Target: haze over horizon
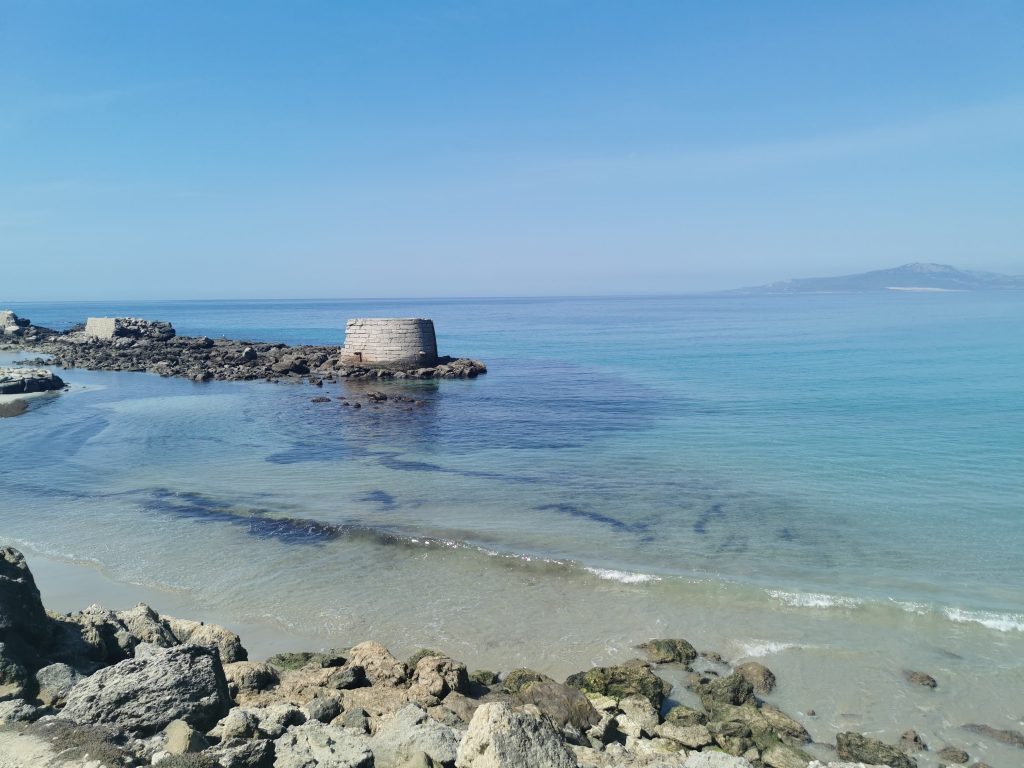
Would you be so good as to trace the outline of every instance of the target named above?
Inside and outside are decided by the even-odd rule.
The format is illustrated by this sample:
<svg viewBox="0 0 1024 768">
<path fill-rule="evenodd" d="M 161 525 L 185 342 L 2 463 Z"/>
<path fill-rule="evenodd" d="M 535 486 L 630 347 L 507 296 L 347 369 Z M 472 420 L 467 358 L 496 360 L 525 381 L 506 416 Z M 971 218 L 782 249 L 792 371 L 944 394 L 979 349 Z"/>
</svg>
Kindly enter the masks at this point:
<svg viewBox="0 0 1024 768">
<path fill-rule="evenodd" d="M 708 5 L 651 2 L 628 10 L 611 2 L 448 3 L 353 7 L 330 3 L 179 3 L 162 6 L 103 0 L 99 2 L 6 3 L 0 11 L 0 147 L 0 301 L 193 298 L 406 297 L 679 293 L 735 288 L 794 278 L 845 275 L 921 261 L 1010 274 L 1024 274 L 1024 186 L 1024 5 L 1016 2 Z"/>
</svg>

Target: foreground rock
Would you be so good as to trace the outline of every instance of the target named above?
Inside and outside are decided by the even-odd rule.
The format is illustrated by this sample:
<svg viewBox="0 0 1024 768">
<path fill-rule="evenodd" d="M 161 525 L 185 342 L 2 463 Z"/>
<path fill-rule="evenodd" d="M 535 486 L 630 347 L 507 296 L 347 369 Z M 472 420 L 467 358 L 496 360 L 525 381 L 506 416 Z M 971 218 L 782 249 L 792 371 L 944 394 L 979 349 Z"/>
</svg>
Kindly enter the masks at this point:
<svg viewBox="0 0 1024 768">
<path fill-rule="evenodd" d="M 83 724 L 109 724 L 135 735 L 151 735 L 160 731 L 175 720 L 181 720 L 200 731 L 210 730 L 231 707 L 227 684 L 217 653 L 201 646 L 186 645 L 149 651 L 143 656 L 126 660 L 99 671 L 75 685 L 71 690 L 61 717 Z"/>
<path fill-rule="evenodd" d="M 5 367 L 0 369 L 0 395 L 14 395 L 31 394 L 64 389 L 66 385 L 62 379 L 46 369 L 38 368 L 27 368 Z"/>
<path fill-rule="evenodd" d="M 459 746 L 455 764 L 457 768 L 520 768 L 524 766 L 533 766 L 537 768 L 576 768 L 576 760 L 548 720 L 516 711 L 506 704 L 493 703 L 481 706 L 473 717 L 465 737 Z"/>
</svg>

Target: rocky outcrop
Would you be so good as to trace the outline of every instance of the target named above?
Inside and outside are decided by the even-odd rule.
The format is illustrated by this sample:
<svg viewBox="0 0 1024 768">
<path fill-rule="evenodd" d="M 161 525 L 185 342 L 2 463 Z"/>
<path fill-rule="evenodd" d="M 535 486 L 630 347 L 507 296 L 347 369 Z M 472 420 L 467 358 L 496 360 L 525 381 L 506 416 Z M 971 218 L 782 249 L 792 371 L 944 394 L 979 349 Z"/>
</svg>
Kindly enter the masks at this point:
<svg viewBox="0 0 1024 768">
<path fill-rule="evenodd" d="M 147 735 L 159 732 L 174 720 L 182 720 L 201 731 L 207 730 L 226 714 L 231 704 L 225 677 L 217 653 L 201 646 L 187 645 L 150 651 L 140 658 L 132 658 L 101 670 L 76 684 L 71 690 L 61 717 L 83 724 L 109 724 L 133 734 Z"/>
<path fill-rule="evenodd" d="M 361 380 L 441 379 L 474 378 L 488 371 L 483 363 L 467 358 L 442 357 L 430 360 L 428 364 L 412 361 L 400 364 L 374 365 L 355 362 L 340 346 L 308 345 L 292 347 L 282 344 L 177 336 L 169 323 L 132 318 L 90 318 L 88 324 L 62 333 L 29 325 L 17 326 L 19 333 L 0 334 L 0 342 L 14 348 L 29 348 L 52 355 L 54 363 L 60 367 L 120 371 L 145 371 L 161 375 L 186 377 L 196 381 L 223 380 L 283 380 L 309 378 L 314 382 L 342 379 Z"/>
<path fill-rule="evenodd" d="M 537 768 L 576 768 L 576 761 L 552 725 L 547 720 L 514 710 L 508 705 L 503 703 L 489 703 L 478 708 L 458 749 L 455 768 L 520 768 L 525 765 Z"/>
</svg>

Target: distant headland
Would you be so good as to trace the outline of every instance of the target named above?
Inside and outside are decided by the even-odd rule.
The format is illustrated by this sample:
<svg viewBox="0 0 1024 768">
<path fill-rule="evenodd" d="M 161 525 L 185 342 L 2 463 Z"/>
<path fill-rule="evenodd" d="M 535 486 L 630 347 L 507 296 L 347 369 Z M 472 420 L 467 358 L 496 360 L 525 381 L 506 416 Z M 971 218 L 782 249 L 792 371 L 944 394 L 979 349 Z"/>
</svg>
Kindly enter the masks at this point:
<svg viewBox="0 0 1024 768">
<path fill-rule="evenodd" d="M 895 291 L 926 292 L 1000 290 L 1024 290 L 1024 276 L 1014 276 L 982 271 L 963 271 L 952 266 L 932 263 L 910 263 L 895 268 L 842 276 L 792 279 L 772 283 L 760 286 L 737 289 L 731 293 L 773 294 Z"/>
</svg>

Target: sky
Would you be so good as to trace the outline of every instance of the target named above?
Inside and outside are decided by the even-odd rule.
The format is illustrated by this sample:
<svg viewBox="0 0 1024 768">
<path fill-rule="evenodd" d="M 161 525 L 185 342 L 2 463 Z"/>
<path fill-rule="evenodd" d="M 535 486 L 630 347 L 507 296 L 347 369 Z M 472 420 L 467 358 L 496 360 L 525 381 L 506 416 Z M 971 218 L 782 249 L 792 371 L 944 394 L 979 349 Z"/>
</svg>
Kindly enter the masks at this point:
<svg viewBox="0 0 1024 768">
<path fill-rule="evenodd" d="M 507 0 L 409 2 L 0 0 L 0 300 L 467 296 L 680 293 L 738 287 L 793 277 L 845 274 L 924 260 L 1020 275 L 1024 265 L 1024 1 L 746 2 Z"/>
</svg>

